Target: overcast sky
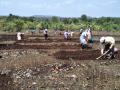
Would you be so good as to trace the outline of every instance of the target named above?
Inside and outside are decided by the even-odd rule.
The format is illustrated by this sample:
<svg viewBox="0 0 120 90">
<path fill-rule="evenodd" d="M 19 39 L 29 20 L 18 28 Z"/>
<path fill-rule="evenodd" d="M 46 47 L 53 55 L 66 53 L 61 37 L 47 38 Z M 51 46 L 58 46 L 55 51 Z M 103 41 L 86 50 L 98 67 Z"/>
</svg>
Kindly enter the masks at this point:
<svg viewBox="0 0 120 90">
<path fill-rule="evenodd" d="M 9 15 L 11 13 L 15 15 L 25 16 L 40 15 L 50 15 L 66 17 L 79 17 L 83 14 L 86 14 L 87 16 L 96 17 L 103 17 L 101 16 L 110 17 L 120 17 L 120 0 L 0 0 L 0 15 Z"/>
</svg>

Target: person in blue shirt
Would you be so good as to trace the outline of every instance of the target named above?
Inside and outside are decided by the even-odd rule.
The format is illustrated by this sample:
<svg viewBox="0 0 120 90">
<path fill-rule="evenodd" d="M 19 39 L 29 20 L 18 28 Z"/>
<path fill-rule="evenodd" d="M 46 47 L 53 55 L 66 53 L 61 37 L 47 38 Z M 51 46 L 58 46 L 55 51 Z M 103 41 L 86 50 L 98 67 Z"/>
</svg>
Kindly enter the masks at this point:
<svg viewBox="0 0 120 90">
<path fill-rule="evenodd" d="M 88 42 L 88 35 L 86 31 L 82 31 L 80 37 L 80 42 L 83 49 L 89 47 L 87 46 Z"/>
</svg>

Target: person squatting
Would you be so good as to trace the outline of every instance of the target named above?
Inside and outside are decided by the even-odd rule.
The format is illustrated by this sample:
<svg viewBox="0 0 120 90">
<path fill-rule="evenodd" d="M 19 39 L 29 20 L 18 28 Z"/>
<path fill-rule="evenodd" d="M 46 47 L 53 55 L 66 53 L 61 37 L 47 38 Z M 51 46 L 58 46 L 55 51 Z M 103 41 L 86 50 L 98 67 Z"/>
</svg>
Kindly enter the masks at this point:
<svg viewBox="0 0 120 90">
<path fill-rule="evenodd" d="M 80 42 L 82 49 L 88 48 L 92 48 L 93 44 L 93 40 L 92 31 L 89 29 L 88 29 L 84 31 L 81 29 L 80 32 Z"/>
</svg>

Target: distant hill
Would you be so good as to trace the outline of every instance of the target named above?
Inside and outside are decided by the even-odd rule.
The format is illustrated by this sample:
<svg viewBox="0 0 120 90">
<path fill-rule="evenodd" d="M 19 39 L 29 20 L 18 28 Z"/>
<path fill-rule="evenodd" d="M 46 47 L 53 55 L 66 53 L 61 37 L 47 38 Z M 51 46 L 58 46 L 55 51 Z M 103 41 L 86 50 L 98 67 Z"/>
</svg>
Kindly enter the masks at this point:
<svg viewBox="0 0 120 90">
<path fill-rule="evenodd" d="M 51 20 L 53 16 L 45 15 L 34 15 L 30 17 L 33 17 L 38 20 Z"/>
<path fill-rule="evenodd" d="M 60 19 L 60 20 L 64 20 L 66 18 L 70 18 L 68 17 L 64 17 L 56 16 L 44 15 L 34 15 L 30 17 L 33 17 L 38 20 L 51 20 L 53 18 L 51 17 L 56 17 Z"/>
<path fill-rule="evenodd" d="M 34 16 L 30 16 L 36 18 L 38 20 L 51 20 L 53 18 L 51 17 L 56 17 L 60 19 L 60 20 L 64 20 L 66 18 L 70 19 L 71 18 L 76 18 L 77 19 L 81 17 L 63 17 L 57 16 L 45 15 L 32 15 Z"/>
<path fill-rule="evenodd" d="M 42 18 L 51 18 L 53 16 L 45 15 L 34 15 L 31 17 Z"/>
</svg>

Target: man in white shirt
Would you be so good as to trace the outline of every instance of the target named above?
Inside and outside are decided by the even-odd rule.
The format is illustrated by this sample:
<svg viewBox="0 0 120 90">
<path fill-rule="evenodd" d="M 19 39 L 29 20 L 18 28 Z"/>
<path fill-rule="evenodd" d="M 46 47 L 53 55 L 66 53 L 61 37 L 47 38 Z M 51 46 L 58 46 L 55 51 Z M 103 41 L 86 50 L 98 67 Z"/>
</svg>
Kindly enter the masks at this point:
<svg viewBox="0 0 120 90">
<path fill-rule="evenodd" d="M 69 36 L 72 37 L 73 37 L 74 32 L 72 30 L 70 33 L 69 31 Z"/>
<path fill-rule="evenodd" d="M 17 35 L 17 40 L 21 40 L 22 38 L 22 34 L 23 34 L 25 33 L 18 32 Z"/>
<path fill-rule="evenodd" d="M 109 36 L 105 37 L 101 37 L 100 39 L 101 49 L 101 55 L 110 55 L 111 53 L 110 59 L 116 58 L 115 57 L 115 39 L 113 37 Z"/>
<path fill-rule="evenodd" d="M 68 38 L 68 34 L 69 35 L 68 31 L 65 31 L 64 33 L 64 37 L 67 41 Z"/>
<path fill-rule="evenodd" d="M 48 30 L 46 28 L 43 33 L 44 33 L 45 41 L 48 37 Z"/>
</svg>

